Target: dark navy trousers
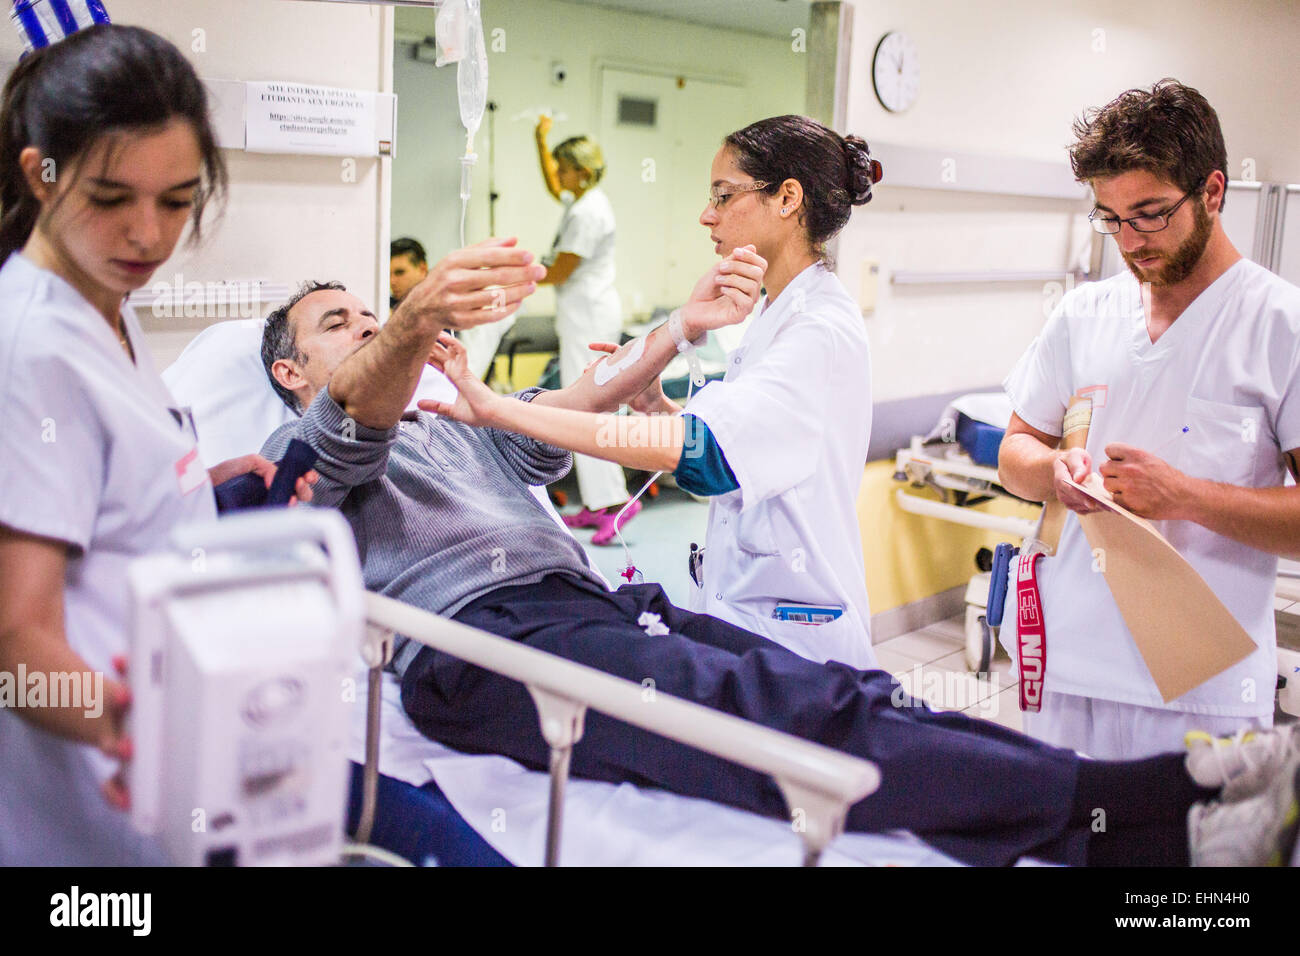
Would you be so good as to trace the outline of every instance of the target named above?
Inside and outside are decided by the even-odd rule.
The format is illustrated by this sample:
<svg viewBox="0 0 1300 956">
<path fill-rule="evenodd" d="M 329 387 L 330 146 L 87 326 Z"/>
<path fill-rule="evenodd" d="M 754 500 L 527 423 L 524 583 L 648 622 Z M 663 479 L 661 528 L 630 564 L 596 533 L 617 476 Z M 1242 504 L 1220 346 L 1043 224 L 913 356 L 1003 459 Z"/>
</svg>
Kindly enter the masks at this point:
<svg viewBox="0 0 1300 956">
<path fill-rule="evenodd" d="M 572 576 L 555 574 L 534 585 L 500 588 L 472 602 L 454 616 L 457 621 L 592 667 L 667 694 L 688 700 L 873 761 L 883 775 L 880 789 L 851 808 L 847 829 L 868 832 L 908 829 L 958 860 L 978 865 L 1005 865 L 1023 856 L 1082 865 L 1088 833 L 1069 824 L 1079 760 L 1072 752 L 1042 744 L 1008 729 L 954 712 L 934 712 L 905 696 L 889 673 L 811 662 L 763 637 L 710 616 L 691 613 L 670 604 L 659 585 L 627 585 L 612 593 Z M 540 734 L 535 704 L 522 684 L 425 647 L 402 675 L 403 708 L 423 734 L 464 752 L 503 754 L 533 769 L 546 770 L 550 753 Z M 660 788 L 788 820 L 783 796 L 771 778 L 593 711 L 586 714 L 584 735 L 573 751 L 571 769 L 574 776 Z M 659 615 L 670 634 L 651 637 L 636 620 L 645 611 Z"/>
</svg>

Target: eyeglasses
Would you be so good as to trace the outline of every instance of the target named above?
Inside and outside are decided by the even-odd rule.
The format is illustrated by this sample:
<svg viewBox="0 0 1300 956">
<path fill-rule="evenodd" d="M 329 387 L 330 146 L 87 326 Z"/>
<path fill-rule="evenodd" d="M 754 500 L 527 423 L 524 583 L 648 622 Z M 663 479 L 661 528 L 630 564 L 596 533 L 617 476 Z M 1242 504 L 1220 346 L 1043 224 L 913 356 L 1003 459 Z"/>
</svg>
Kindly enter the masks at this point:
<svg viewBox="0 0 1300 956">
<path fill-rule="evenodd" d="M 761 181 L 754 181 L 749 183 L 732 186 L 726 189 L 716 186 L 711 187 L 708 203 L 714 209 L 720 208 L 732 195 L 760 190 L 768 187 L 769 183 Z"/>
<path fill-rule="evenodd" d="M 1123 223 L 1128 223 L 1135 231 L 1143 233 L 1153 233 L 1166 230 L 1170 218 L 1185 201 L 1197 191 L 1187 193 L 1176 203 L 1162 213 L 1125 218 L 1099 216 L 1096 209 L 1089 216 L 1089 220 L 1095 232 L 1106 235 L 1114 235 L 1120 233 Z"/>
</svg>

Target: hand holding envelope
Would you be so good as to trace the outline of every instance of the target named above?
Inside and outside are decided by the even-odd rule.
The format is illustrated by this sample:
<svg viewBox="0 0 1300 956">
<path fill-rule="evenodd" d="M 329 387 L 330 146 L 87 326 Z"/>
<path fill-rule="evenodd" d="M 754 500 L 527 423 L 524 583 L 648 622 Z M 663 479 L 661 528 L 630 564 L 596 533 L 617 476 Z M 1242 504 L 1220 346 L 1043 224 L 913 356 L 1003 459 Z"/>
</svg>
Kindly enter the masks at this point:
<svg viewBox="0 0 1300 956">
<path fill-rule="evenodd" d="M 1103 486 L 1101 477 L 1093 472 L 1083 484 L 1069 483 L 1101 506 L 1097 511 L 1077 516 L 1090 546 L 1103 558 L 1099 568 L 1166 704 L 1244 660 L 1257 646 L 1199 574 L 1150 523 L 1117 505 Z"/>
</svg>

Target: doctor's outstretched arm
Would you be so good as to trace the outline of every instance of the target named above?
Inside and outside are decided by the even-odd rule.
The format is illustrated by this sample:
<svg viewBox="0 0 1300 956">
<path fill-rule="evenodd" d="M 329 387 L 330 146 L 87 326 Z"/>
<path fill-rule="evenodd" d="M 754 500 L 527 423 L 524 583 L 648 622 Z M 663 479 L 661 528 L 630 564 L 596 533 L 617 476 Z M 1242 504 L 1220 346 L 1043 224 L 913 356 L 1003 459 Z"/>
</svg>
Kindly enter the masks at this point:
<svg viewBox="0 0 1300 956">
<path fill-rule="evenodd" d="M 418 407 L 476 427 L 496 428 L 525 435 L 561 448 L 648 471 L 670 471 L 676 468 L 685 447 L 685 426 L 679 415 L 635 415 L 599 414 L 539 403 L 547 394 L 542 393 L 529 403 L 496 394 L 469 372 L 465 348 L 450 335 L 443 334 L 433 348 L 430 363 L 440 368 L 460 391 L 454 404 L 423 400 Z"/>
<path fill-rule="evenodd" d="M 550 406 L 586 412 L 613 412 L 652 389 L 663 370 L 679 352 L 666 323 L 642 338 L 625 344 L 598 365 L 589 367 L 581 377 L 566 388 L 539 394 L 531 404 L 538 406 Z M 693 342 L 709 331 L 744 321 L 759 298 L 767 264 L 750 246 L 738 248 L 713 266 L 698 282 L 681 311 L 684 337 Z"/>
<path fill-rule="evenodd" d="M 565 449 L 636 468 L 662 472 L 701 473 L 700 493 L 720 493 L 737 487 L 735 480 L 707 426 L 690 415 L 680 416 L 657 388 L 657 377 L 678 350 L 667 325 L 618 350 L 607 359 L 588 368 L 581 379 L 563 390 L 541 393 L 528 403 L 497 395 L 470 374 L 463 347 L 449 336 L 441 336 L 431 351 L 430 363 L 442 369 L 461 391 L 455 403 L 421 402 L 420 407 L 468 424 L 516 432 Z M 684 337 L 692 341 L 708 330 L 743 321 L 757 301 L 767 263 L 750 247 L 741 247 L 704 275 L 682 310 Z M 610 411 L 654 392 L 667 413 L 629 416 L 592 413 L 602 408 Z"/>
</svg>

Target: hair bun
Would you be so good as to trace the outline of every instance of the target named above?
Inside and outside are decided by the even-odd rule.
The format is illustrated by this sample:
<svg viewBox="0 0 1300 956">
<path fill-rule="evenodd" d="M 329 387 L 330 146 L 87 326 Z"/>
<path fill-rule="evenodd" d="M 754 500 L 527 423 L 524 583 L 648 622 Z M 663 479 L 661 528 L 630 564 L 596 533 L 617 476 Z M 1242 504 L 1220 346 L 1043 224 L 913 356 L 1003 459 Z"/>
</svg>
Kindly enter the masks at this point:
<svg viewBox="0 0 1300 956">
<path fill-rule="evenodd" d="M 880 163 L 872 158 L 867 143 L 859 137 L 851 135 L 844 138 L 844 148 L 848 173 L 845 186 L 852 205 L 864 205 L 872 199 L 872 186 L 881 180 L 884 171 Z"/>
</svg>

